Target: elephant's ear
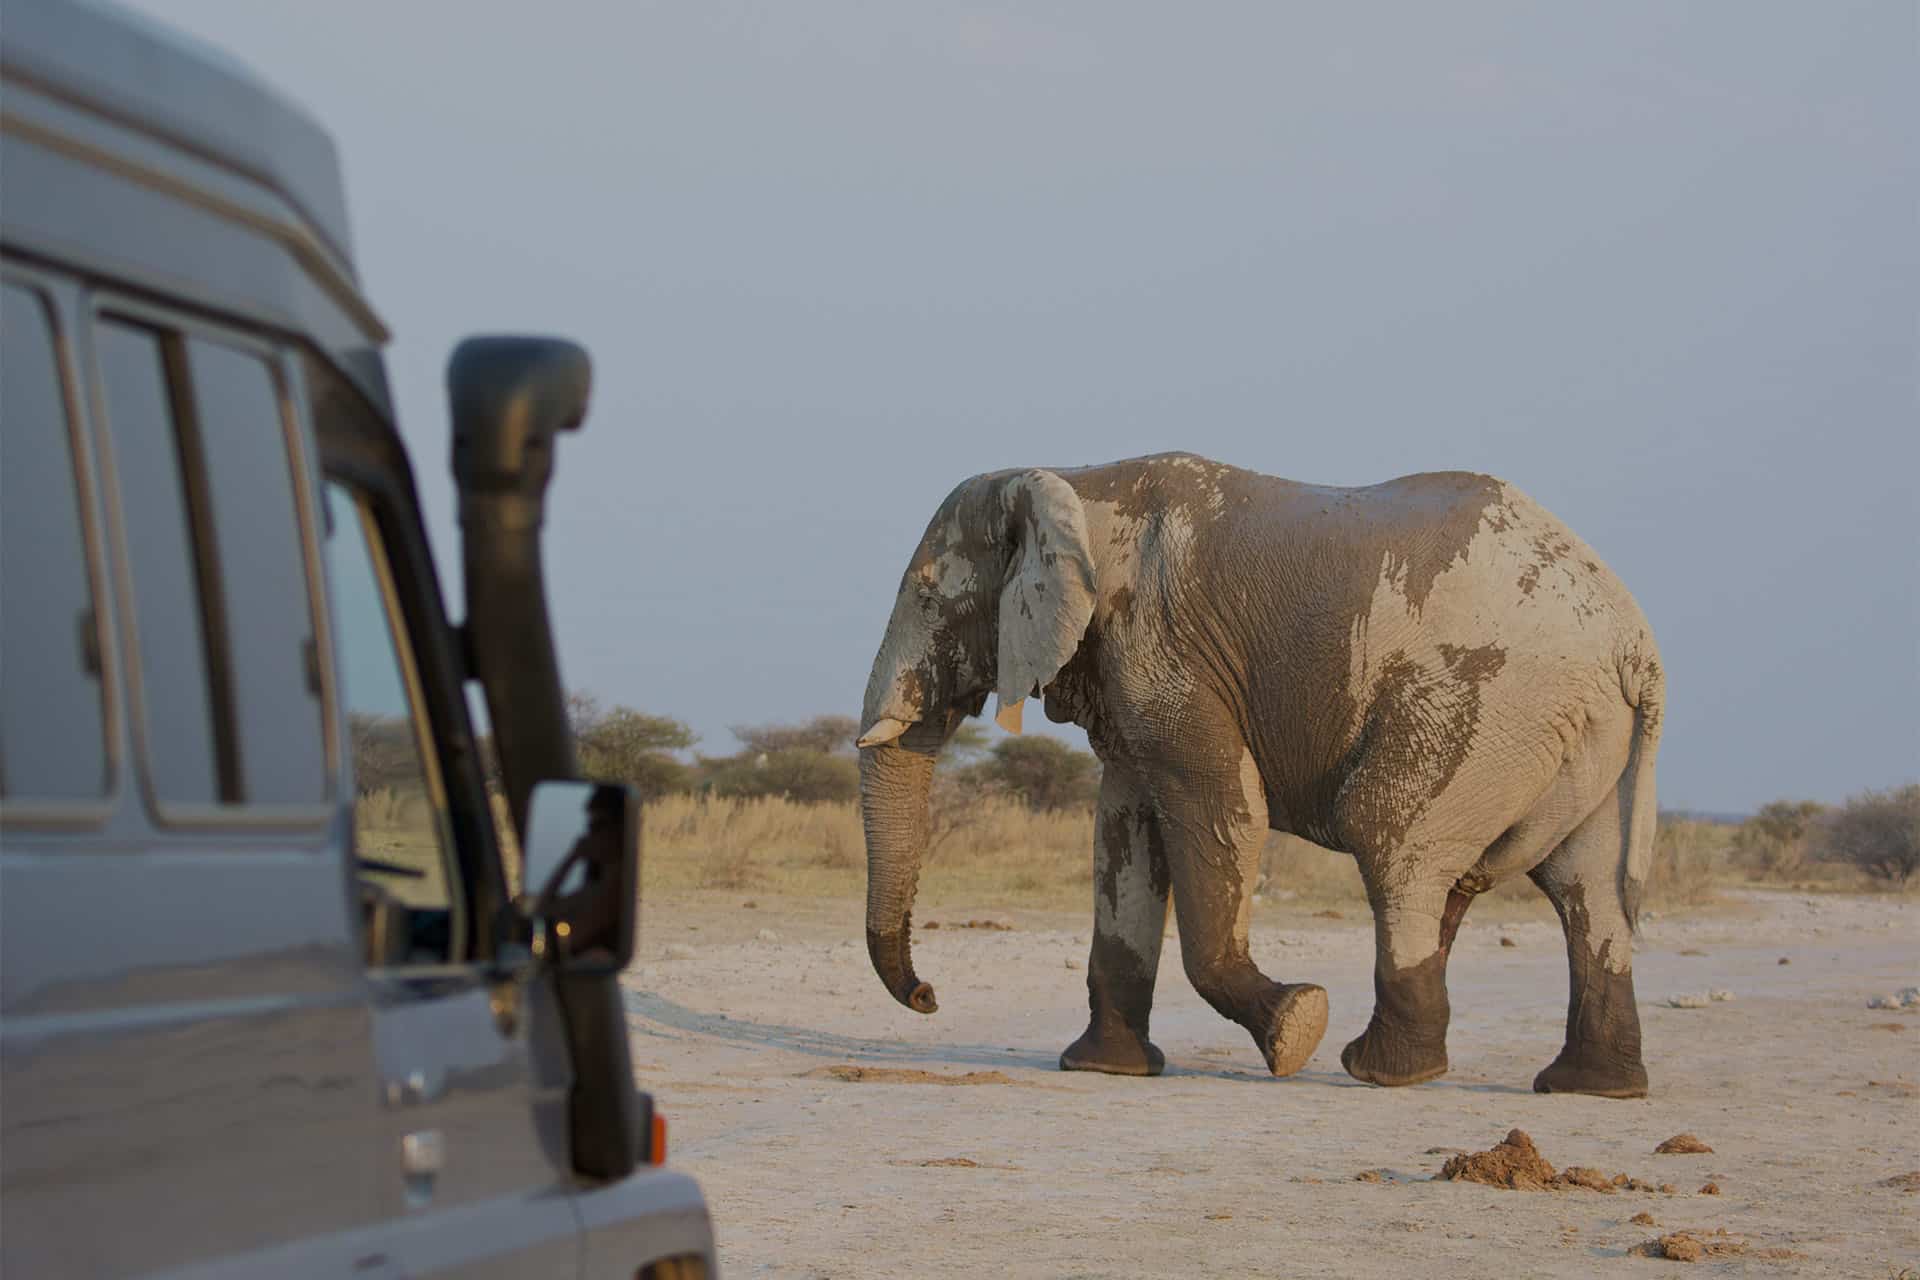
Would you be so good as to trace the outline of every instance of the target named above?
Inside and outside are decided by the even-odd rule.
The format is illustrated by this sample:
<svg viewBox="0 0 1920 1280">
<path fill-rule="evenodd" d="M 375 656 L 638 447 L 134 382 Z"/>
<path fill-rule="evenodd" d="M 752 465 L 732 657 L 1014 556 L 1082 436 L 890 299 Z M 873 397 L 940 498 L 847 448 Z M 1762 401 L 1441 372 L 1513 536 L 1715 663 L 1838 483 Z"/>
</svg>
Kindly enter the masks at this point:
<svg viewBox="0 0 1920 1280">
<path fill-rule="evenodd" d="M 1073 656 L 1090 622 L 1095 606 L 1095 576 L 1084 509 L 1076 493 L 1058 474 L 1035 469 L 1013 477 L 1001 492 L 1014 549 L 999 602 L 997 691 L 999 706 L 996 718 L 1013 732 L 1019 732 L 1019 703 L 1047 685 Z"/>
</svg>

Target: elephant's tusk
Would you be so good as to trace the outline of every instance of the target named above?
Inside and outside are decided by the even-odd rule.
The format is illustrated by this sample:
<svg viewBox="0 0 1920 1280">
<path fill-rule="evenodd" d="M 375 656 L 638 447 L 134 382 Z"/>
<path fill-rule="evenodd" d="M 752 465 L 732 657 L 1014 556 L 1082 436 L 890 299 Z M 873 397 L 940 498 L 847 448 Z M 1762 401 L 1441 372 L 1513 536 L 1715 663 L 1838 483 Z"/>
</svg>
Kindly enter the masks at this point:
<svg viewBox="0 0 1920 1280">
<path fill-rule="evenodd" d="M 863 749 L 887 744 L 898 738 L 910 727 L 909 723 L 890 717 L 882 717 L 856 741 L 856 746 Z"/>
</svg>

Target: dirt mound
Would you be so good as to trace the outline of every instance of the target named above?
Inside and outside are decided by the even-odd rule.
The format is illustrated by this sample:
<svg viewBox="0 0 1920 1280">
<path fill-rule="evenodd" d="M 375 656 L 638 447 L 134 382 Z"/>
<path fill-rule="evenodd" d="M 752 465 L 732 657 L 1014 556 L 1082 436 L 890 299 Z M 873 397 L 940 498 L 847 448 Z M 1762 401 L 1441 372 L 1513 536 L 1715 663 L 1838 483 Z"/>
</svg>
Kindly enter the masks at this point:
<svg viewBox="0 0 1920 1280">
<path fill-rule="evenodd" d="M 956 1075 L 931 1072 L 917 1069 L 870 1067 L 846 1064 L 818 1068 L 802 1073 L 799 1078 L 823 1079 L 863 1083 L 961 1085 L 1014 1084 L 1013 1080 L 1001 1072 L 989 1070 Z"/>
<path fill-rule="evenodd" d="M 1503 1141 L 1486 1151 L 1449 1157 L 1438 1177 L 1443 1180 L 1461 1180 L 1518 1190 L 1545 1190 L 1553 1183 L 1557 1172 L 1540 1154 L 1527 1133 L 1513 1128 Z"/>
<path fill-rule="evenodd" d="M 1688 1132 L 1675 1135 L 1663 1141 L 1654 1149 L 1656 1154 L 1694 1154 L 1713 1153 L 1713 1148 L 1692 1133 Z"/>
<path fill-rule="evenodd" d="M 1578 1189 L 1610 1194 L 1621 1190 L 1672 1193 L 1671 1183 L 1657 1185 L 1622 1173 L 1610 1175 L 1593 1167 L 1571 1166 L 1558 1173 L 1537 1149 L 1528 1134 L 1516 1128 L 1488 1151 L 1450 1156 L 1437 1177 L 1441 1180 L 1462 1180 L 1513 1190 L 1555 1190 Z"/>
<path fill-rule="evenodd" d="M 1689 1263 L 1711 1259 L 1746 1257 L 1775 1261 L 1801 1259 L 1804 1255 L 1787 1248 L 1752 1249 L 1747 1243 L 1730 1236 L 1723 1227 L 1710 1232 L 1699 1230 L 1682 1230 L 1667 1234 L 1628 1249 L 1630 1255 Z"/>
</svg>

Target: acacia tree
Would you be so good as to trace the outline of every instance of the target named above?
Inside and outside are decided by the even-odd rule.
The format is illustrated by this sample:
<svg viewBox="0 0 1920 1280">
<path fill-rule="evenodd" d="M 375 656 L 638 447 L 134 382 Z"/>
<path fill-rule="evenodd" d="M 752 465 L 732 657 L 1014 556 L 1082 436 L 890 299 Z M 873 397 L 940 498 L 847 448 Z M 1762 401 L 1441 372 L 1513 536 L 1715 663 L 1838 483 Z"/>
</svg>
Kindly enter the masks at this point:
<svg viewBox="0 0 1920 1280">
<path fill-rule="evenodd" d="M 592 694 L 578 692 L 569 696 L 568 707 L 581 775 L 592 780 L 634 784 L 646 798 L 688 789 L 693 771 L 673 753 L 692 747 L 698 739 L 689 726 L 670 717 L 651 715 L 620 704 L 605 709 Z"/>
</svg>

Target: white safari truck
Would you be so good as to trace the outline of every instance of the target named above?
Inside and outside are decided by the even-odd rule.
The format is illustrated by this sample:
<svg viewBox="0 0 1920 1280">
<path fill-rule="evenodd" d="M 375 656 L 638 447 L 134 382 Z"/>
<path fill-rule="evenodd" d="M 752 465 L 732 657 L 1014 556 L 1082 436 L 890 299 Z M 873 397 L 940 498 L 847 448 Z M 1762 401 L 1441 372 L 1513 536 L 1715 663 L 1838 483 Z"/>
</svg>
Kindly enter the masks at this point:
<svg viewBox="0 0 1920 1280">
<path fill-rule="evenodd" d="M 448 619 L 382 364 L 385 332 L 357 277 L 334 149 L 316 125 L 226 57 L 100 4 L 9 0 L 0 19 L 0 264 L 4 304 L 0 415 L 0 1271 L 10 1278 L 139 1275 L 699 1278 L 716 1274 L 709 1216 L 697 1183 L 665 1166 L 664 1124 L 633 1080 L 616 978 L 634 947 L 640 827 L 631 791 L 573 781 L 575 766 L 542 585 L 539 530 L 559 433 L 581 424 L 590 380 L 586 353 L 559 340 L 495 337 L 464 342 L 448 366 L 466 589 L 462 622 Z M 479 693 L 491 740 L 475 732 L 468 696 Z"/>
</svg>

